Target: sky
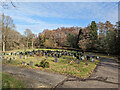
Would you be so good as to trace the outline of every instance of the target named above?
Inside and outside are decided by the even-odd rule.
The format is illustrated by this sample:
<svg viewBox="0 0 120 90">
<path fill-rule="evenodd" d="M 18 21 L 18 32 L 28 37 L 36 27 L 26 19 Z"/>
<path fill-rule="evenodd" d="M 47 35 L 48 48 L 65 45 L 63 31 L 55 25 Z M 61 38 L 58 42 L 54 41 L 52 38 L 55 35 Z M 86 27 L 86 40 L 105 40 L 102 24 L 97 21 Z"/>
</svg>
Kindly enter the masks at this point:
<svg viewBox="0 0 120 90">
<path fill-rule="evenodd" d="M 3 12 L 6 16 L 10 16 L 13 20 L 13 22 L 16 26 L 16 30 L 20 32 L 22 34 L 24 33 L 25 29 L 31 29 L 32 32 L 36 34 L 40 33 L 41 32 L 45 29 L 50 29 L 50 30 L 62 27 L 73 27 L 71 26 L 78 27 L 85 27 L 93 21 L 93 20 L 97 22 L 95 23 L 109 21 L 113 24 L 115 24 L 118 20 L 118 2 L 14 2 L 14 5 L 16 5 L 16 8 L 9 6 L 9 9 L 2 9 L 2 14 Z"/>
</svg>

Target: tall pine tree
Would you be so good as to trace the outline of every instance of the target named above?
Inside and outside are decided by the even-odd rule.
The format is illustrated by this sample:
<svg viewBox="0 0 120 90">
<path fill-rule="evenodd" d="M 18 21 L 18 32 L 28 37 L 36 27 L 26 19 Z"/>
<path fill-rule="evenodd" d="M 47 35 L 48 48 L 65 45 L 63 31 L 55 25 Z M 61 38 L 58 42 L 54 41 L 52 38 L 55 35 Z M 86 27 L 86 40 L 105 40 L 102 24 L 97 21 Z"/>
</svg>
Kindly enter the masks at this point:
<svg viewBox="0 0 120 90">
<path fill-rule="evenodd" d="M 96 22 L 94 21 L 92 21 L 90 27 L 90 34 L 91 46 L 92 49 L 96 49 L 97 41 L 98 36 L 97 32 L 98 28 Z"/>
<path fill-rule="evenodd" d="M 79 43 L 79 39 L 81 38 L 79 38 L 82 33 L 82 28 L 81 30 L 80 28 L 79 33 L 77 37 L 77 41 L 76 42 L 77 48 L 79 48 L 78 43 Z"/>
</svg>

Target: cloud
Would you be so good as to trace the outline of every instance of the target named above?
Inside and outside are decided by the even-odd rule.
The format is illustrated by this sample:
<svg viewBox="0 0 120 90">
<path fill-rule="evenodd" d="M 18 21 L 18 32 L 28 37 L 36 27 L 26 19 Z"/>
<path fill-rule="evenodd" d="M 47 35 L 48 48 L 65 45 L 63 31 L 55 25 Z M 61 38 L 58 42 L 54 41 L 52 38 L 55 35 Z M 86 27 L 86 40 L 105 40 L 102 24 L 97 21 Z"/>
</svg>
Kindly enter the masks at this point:
<svg viewBox="0 0 120 90">
<path fill-rule="evenodd" d="M 118 8 L 117 3 L 109 2 L 73 2 L 58 2 L 60 3 L 52 2 L 51 3 L 45 2 L 46 3 L 40 2 L 31 2 L 33 3 L 27 2 L 16 2 L 17 7 L 16 9 L 12 8 L 11 8 L 8 10 L 4 10 L 2 11 L 6 14 L 4 15 L 8 15 L 12 17 L 17 27 L 17 31 L 18 30 L 23 33 L 23 30 L 26 30 L 24 29 L 28 28 L 32 29 L 35 33 L 39 33 L 40 32 L 44 29 L 52 29 L 63 26 L 73 26 L 77 23 L 78 26 L 78 22 L 76 22 L 76 20 L 80 20 L 79 25 L 88 23 L 89 25 L 90 21 L 94 20 L 98 22 L 102 21 L 103 22 L 107 21 L 108 20 L 115 24 L 118 18 Z M 72 24 L 67 24 L 69 23 L 65 22 L 65 19 L 71 20 Z M 49 18 L 53 18 L 51 19 L 57 18 L 56 22 L 51 21 Z M 61 23 L 57 21 L 58 19 L 61 20 L 63 20 L 64 23 Z M 48 20 L 44 21 L 43 17 L 46 18 L 48 18 Z M 22 31 L 20 31 L 21 29 Z"/>
<path fill-rule="evenodd" d="M 17 30 L 20 30 L 20 33 L 24 34 L 25 29 L 31 29 L 33 33 L 37 34 L 43 32 L 44 29 L 50 29 L 48 30 L 57 29 L 59 27 L 72 27 L 72 25 L 69 25 L 65 24 L 67 25 L 63 24 L 56 24 L 42 23 L 38 23 L 40 24 L 32 25 L 18 25 L 17 23 L 16 27 L 17 25 Z M 44 27 L 43 28 L 43 26 L 44 26 Z"/>
</svg>

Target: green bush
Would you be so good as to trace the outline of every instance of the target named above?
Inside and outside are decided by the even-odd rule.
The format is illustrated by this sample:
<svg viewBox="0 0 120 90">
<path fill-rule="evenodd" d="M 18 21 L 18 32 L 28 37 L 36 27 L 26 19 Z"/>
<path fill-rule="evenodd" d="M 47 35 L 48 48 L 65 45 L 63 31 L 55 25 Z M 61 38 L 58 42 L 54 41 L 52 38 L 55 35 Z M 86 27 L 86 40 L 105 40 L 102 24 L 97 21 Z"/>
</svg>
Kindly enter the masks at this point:
<svg viewBox="0 0 120 90">
<path fill-rule="evenodd" d="M 49 68 L 49 62 L 48 62 L 45 60 L 47 59 L 43 60 L 40 62 L 40 67 L 47 68 Z"/>
</svg>

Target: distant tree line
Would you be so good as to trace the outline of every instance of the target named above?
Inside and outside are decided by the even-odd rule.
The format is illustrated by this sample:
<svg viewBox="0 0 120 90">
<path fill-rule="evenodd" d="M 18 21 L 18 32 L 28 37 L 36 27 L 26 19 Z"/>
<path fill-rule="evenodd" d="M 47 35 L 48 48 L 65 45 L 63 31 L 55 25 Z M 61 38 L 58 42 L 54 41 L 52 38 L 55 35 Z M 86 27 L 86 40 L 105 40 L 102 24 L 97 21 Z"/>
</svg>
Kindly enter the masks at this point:
<svg viewBox="0 0 120 90">
<path fill-rule="evenodd" d="M 103 52 L 108 54 L 119 54 L 120 50 L 120 21 L 116 23 L 116 25 L 111 24 L 111 22 L 109 21 L 104 22 L 106 23 L 101 22 L 97 23 L 94 21 L 90 22 L 92 23 L 86 27 L 82 28 L 83 27 L 63 27 L 52 30 L 45 29 L 42 33 L 40 33 L 37 35 L 33 34 L 31 30 L 30 29 L 26 29 L 24 32 L 24 35 L 22 35 L 18 32 L 15 30 L 15 26 L 11 17 L 10 16 L 6 16 L 3 14 L 2 14 L 0 22 L 1 31 L 2 35 L 2 41 L 1 39 L 2 47 L 2 51 L 17 49 L 36 48 L 57 48 L 61 47 L 76 48 L 82 49 L 84 53 L 87 50 L 94 51 L 92 50 Z"/>
</svg>

